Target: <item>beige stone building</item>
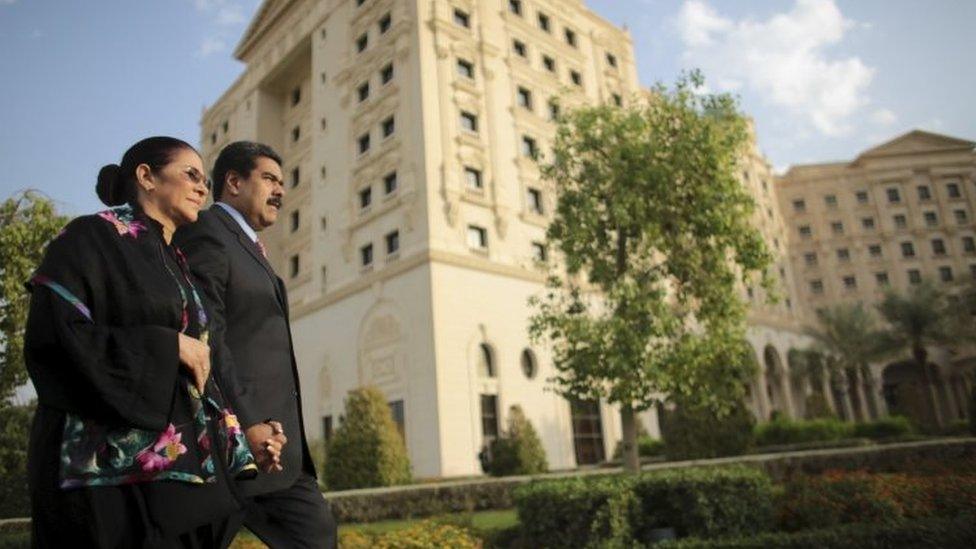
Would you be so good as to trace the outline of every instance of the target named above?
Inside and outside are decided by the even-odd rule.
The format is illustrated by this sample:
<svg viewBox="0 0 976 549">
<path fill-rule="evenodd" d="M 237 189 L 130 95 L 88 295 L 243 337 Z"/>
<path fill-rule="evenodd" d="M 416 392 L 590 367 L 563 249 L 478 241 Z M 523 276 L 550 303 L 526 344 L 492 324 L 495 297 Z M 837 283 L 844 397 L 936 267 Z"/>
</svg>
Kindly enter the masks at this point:
<svg viewBox="0 0 976 549">
<path fill-rule="evenodd" d="M 889 287 L 903 292 L 925 279 L 947 286 L 976 279 L 976 233 L 973 216 L 976 211 L 976 142 L 915 130 L 870 149 L 850 161 L 792 167 L 776 182 L 781 211 L 788 221 L 790 257 L 800 298 L 811 311 L 843 302 L 860 302 L 869 308 L 877 303 Z M 874 378 L 861 390 L 878 393 L 880 408 L 933 421 L 938 415 L 943 423 L 967 416 L 966 400 L 973 383 L 973 357 L 955 356 L 933 349 L 935 386 L 929 388 L 940 406 L 928 411 L 915 393 L 922 389 L 921 373 L 905 361 L 873 365 Z"/>
<path fill-rule="evenodd" d="M 599 461 L 609 456 L 620 437 L 619 412 L 605 403 L 571 403 L 546 388 L 552 372 L 548 350 L 529 343 L 527 298 L 543 290 L 544 279 L 538 260 L 546 257 L 544 233 L 554 207 L 554 191 L 541 179 L 535 158 L 548 150 L 558 109 L 582 104 L 625 103 L 640 93 L 630 35 L 590 12 L 580 0 L 264 0 L 234 53 L 247 70 L 201 118 L 204 161 L 210 166 L 223 145 L 240 138 L 267 142 L 282 154 L 288 189 L 278 224 L 262 236 L 276 268 L 288 284 L 308 436 L 326 438 L 338 424 L 346 392 L 368 382 L 382 389 L 403 432 L 416 477 L 479 474 L 478 451 L 503 427 L 510 405 L 519 404 L 540 434 L 551 468 L 567 468 Z M 742 179 L 757 201 L 756 222 L 777 254 L 776 275 L 781 281 L 781 302 L 769 306 L 758 288 L 743 288 L 743 298 L 754 301 L 748 337 L 763 368 L 750 389 L 753 411 L 763 419 L 775 410 L 800 417 L 810 386 L 789 376 L 789 351 L 808 346 L 799 323 L 808 316 L 789 254 L 791 221 L 782 217 L 772 170 L 754 145 L 743 161 Z M 642 417 L 652 435 L 658 431 L 654 412 Z"/>
</svg>

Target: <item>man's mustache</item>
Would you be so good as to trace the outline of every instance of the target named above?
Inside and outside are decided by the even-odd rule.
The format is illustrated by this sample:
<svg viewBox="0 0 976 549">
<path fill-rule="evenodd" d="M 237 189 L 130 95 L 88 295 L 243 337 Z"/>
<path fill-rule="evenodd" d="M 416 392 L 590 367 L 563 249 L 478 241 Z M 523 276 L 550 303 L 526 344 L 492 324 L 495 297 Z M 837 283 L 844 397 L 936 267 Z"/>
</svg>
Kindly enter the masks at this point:
<svg viewBox="0 0 976 549">
<path fill-rule="evenodd" d="M 272 205 L 278 208 L 281 208 L 282 204 L 282 198 L 277 196 L 271 196 L 267 201 L 267 205 Z"/>
</svg>

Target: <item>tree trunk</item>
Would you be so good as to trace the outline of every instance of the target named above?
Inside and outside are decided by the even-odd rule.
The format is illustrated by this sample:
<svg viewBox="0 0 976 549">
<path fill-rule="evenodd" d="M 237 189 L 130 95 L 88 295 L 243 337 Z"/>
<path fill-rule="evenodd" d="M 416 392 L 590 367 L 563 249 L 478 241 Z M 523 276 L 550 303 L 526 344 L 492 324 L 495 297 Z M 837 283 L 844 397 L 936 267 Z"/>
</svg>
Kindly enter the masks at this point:
<svg viewBox="0 0 976 549">
<path fill-rule="evenodd" d="M 856 367 L 852 368 L 848 368 L 846 372 L 847 376 L 847 391 L 852 404 L 854 420 L 856 422 L 866 422 L 865 406 L 862 397 L 863 391 L 859 390 L 861 382 L 860 376 Z"/>
<path fill-rule="evenodd" d="M 915 344 L 912 349 L 912 353 L 917 365 L 922 369 L 923 377 L 926 387 L 924 392 L 926 400 L 929 401 L 936 428 L 943 428 L 943 423 L 942 414 L 936 399 L 936 388 L 930 370 L 927 366 L 927 351 L 923 345 L 919 344 Z"/>
<path fill-rule="evenodd" d="M 624 469 L 626 472 L 635 473 L 639 472 L 640 466 L 637 443 L 637 428 L 636 415 L 632 407 L 628 405 L 623 405 L 621 413 L 623 437 L 622 444 L 622 456 Z"/>
</svg>

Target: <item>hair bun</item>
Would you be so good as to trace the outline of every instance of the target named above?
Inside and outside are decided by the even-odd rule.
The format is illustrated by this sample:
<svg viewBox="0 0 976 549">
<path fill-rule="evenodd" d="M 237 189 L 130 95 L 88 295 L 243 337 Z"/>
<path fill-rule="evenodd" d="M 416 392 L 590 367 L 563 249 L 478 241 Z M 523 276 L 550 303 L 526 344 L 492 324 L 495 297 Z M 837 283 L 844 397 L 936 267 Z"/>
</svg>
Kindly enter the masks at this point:
<svg viewBox="0 0 976 549">
<path fill-rule="evenodd" d="M 121 205 L 124 201 L 122 189 L 121 172 L 121 167 L 116 164 L 108 164 L 101 168 L 98 175 L 96 187 L 96 193 L 100 200 L 106 205 L 110 207 Z"/>
</svg>

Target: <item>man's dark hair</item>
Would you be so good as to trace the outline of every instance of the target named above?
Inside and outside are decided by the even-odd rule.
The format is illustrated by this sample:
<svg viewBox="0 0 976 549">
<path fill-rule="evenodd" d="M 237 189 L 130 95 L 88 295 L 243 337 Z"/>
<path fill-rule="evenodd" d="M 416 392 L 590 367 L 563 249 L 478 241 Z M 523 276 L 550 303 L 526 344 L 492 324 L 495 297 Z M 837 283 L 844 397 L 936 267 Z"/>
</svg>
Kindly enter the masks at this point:
<svg viewBox="0 0 976 549">
<path fill-rule="evenodd" d="M 228 173 L 233 171 L 243 178 L 247 178 L 256 165 L 256 159 L 260 157 L 270 158 L 280 165 L 282 164 L 281 158 L 270 146 L 260 143 L 248 141 L 236 141 L 223 148 L 215 162 L 212 173 L 213 187 L 213 199 L 216 201 L 221 199 Z"/>
</svg>

